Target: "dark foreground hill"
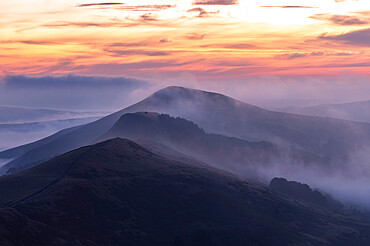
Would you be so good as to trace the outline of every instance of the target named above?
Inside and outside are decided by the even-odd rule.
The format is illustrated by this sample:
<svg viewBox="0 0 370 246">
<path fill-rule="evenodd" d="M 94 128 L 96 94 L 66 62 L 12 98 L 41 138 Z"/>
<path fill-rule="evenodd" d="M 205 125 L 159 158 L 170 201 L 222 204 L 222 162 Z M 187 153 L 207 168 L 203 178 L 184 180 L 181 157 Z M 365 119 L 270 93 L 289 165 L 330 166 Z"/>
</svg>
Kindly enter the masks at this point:
<svg viewBox="0 0 370 246">
<path fill-rule="evenodd" d="M 0 245 L 167 245 L 171 246 L 192 245 L 234 245 L 361 245 L 370 245 L 370 225 L 368 220 L 337 214 L 301 203 L 288 200 L 263 187 L 249 184 L 237 178 L 210 169 L 197 167 L 169 160 L 156 155 L 133 142 L 122 139 L 113 139 L 67 153 L 28 170 L 12 175 L 0 178 Z"/>
<path fill-rule="evenodd" d="M 265 141 L 286 147 L 288 153 L 291 146 L 302 149 L 313 156 L 320 156 L 326 161 L 321 164 L 337 170 L 339 166 L 350 169 L 346 164 L 353 158 L 354 152 L 370 146 L 370 124 L 353 122 L 334 119 L 275 112 L 267 110 L 244 103 L 220 94 L 178 87 L 169 87 L 155 93 L 141 102 L 92 123 L 71 129 L 65 130 L 54 135 L 36 142 L 0 153 L 0 158 L 15 159 L 0 169 L 0 174 L 13 173 L 30 167 L 63 153 L 91 143 L 110 129 L 121 116 L 127 113 L 149 111 L 168 114 L 172 116 L 180 116 L 196 123 L 207 132 L 216 133 L 251 141 Z"/>
</svg>

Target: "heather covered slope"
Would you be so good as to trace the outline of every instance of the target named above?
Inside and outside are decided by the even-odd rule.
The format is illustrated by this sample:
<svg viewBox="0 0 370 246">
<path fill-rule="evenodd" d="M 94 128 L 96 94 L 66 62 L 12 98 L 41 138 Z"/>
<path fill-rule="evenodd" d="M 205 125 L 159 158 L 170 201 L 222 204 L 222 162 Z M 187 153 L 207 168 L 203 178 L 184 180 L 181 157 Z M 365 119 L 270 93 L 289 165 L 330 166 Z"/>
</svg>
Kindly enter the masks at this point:
<svg viewBox="0 0 370 246">
<path fill-rule="evenodd" d="M 31 150 L 29 145 L 0 153 L 0 158 L 7 156 L 15 159 L 0 170 L 2 174 L 19 171 L 78 147 L 89 144 L 108 131 L 123 114 L 133 112 L 153 111 L 160 113 L 166 113 L 172 116 L 180 116 L 196 123 L 207 132 L 217 133 L 250 141 L 267 141 L 283 146 L 300 148 L 307 152 L 311 152 L 314 156 L 318 155 L 326 159 L 327 165 L 343 165 L 348 162 L 354 151 L 370 146 L 370 124 L 353 122 L 319 117 L 297 115 L 270 111 L 247 104 L 219 94 L 177 87 L 169 87 L 155 93 L 146 99 L 123 110 L 97 121 L 77 128 L 73 130 L 68 130 L 56 137 L 51 137 L 53 141 L 42 140 L 33 144 Z"/>
<path fill-rule="evenodd" d="M 285 199 L 263 187 L 249 184 L 239 179 L 215 170 L 197 167 L 166 159 L 156 155 L 133 142 L 122 139 L 112 139 L 95 145 L 84 147 L 55 158 L 45 163 L 20 173 L 1 178 L 0 185 L 1 206 L 0 211 L 0 244 L 5 245 L 174 245 L 368 245 L 370 241 L 370 225 L 367 220 L 345 215 L 336 214 L 329 211 Z"/>
</svg>

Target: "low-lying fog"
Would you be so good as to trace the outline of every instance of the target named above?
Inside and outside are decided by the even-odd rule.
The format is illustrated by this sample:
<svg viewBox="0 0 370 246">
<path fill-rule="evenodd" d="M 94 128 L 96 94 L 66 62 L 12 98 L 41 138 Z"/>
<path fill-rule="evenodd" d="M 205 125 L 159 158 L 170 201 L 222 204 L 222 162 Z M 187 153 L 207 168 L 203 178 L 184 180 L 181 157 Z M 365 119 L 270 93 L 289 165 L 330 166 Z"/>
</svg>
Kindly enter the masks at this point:
<svg viewBox="0 0 370 246">
<path fill-rule="evenodd" d="M 241 168 L 236 173 L 252 180 L 255 179 L 267 185 L 274 177 L 281 177 L 303 183 L 309 184 L 311 188 L 319 190 L 330 195 L 344 204 L 350 206 L 356 207 L 370 212 L 370 149 L 354 152 L 350 161 L 349 160 L 348 168 L 338 167 L 336 169 L 324 170 L 318 166 L 316 167 L 309 167 L 295 163 L 289 160 L 284 161 L 283 163 L 279 162 L 267 167 L 260 166 L 249 168 Z"/>
<path fill-rule="evenodd" d="M 59 131 L 67 128 L 84 124 L 94 121 L 101 117 L 89 117 L 87 118 L 81 118 L 65 120 L 54 120 L 42 122 L 37 122 L 21 124 L 0 124 L 0 151 L 15 147 L 36 141 L 40 139 L 51 135 Z"/>
<path fill-rule="evenodd" d="M 11 161 L 13 159 L 0 159 L 0 167 L 1 167 Z M 0 151 L 2 150 L 1 148 Z"/>
<path fill-rule="evenodd" d="M 309 184 L 311 188 L 320 190 L 331 195 L 336 199 L 347 205 L 356 206 L 360 208 L 364 208 L 370 212 L 370 176 L 363 174 L 353 174 L 339 171 L 335 173 L 327 174 L 322 173 L 318 170 L 310 168 L 293 165 L 289 166 L 285 164 L 276 164 L 274 168 L 260 169 L 257 171 L 258 175 L 258 179 L 267 184 L 273 177 L 283 177 L 289 180 L 300 181 L 298 182 Z M 246 176 L 250 176 L 247 173 Z"/>
<path fill-rule="evenodd" d="M 103 77 L 81 77 L 70 76 L 56 78 L 50 77 L 32 78 L 24 76 L 9 76 L 0 80 L 0 104 L 7 105 L 38 107 L 49 107 L 63 109 L 78 109 L 95 110 L 118 109 L 140 100 L 157 90 L 168 85 L 178 85 L 223 93 L 249 103 L 271 108 L 317 105 L 323 103 L 334 103 L 366 100 L 370 100 L 370 84 L 362 78 L 349 76 L 340 78 L 322 79 L 263 77 L 251 78 L 240 81 L 205 83 L 198 82 L 194 77 L 190 76 L 181 77 L 177 79 L 165 81 L 161 84 L 156 84 L 132 79 Z M 276 163 L 274 167 L 251 170 L 241 169 L 240 172 L 248 176 L 254 171 L 258 174 L 258 178 L 268 183 L 273 177 L 284 177 L 288 179 L 306 183 L 313 187 L 329 193 L 339 200 L 370 208 L 370 151 L 354 153 L 350 164 L 351 170 L 344 170 L 339 168 L 334 172 L 326 173 L 310 168 L 284 163 Z M 53 127 L 31 127 L 26 130 L 0 130 L 0 150 L 31 142 L 51 134 L 63 128 L 81 124 L 81 121 L 67 124 L 60 124 Z M 0 166 L 7 162 L 9 160 L 0 160 Z"/>
</svg>

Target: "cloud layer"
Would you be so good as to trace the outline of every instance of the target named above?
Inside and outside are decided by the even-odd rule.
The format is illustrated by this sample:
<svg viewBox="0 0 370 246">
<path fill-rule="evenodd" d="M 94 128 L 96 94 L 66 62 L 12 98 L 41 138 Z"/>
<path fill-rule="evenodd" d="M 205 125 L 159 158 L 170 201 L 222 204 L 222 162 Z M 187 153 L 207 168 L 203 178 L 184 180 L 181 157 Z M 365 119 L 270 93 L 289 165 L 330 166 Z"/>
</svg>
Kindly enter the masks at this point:
<svg viewBox="0 0 370 246">
<path fill-rule="evenodd" d="M 250 76 L 270 75 L 281 76 L 291 75 L 324 76 L 342 74 L 369 75 L 370 71 L 367 66 L 370 56 L 368 40 L 370 2 L 366 0 L 336 2 L 332 0 L 317 1 L 313 0 L 290 1 L 256 0 L 186 0 L 182 1 L 164 0 L 133 0 L 108 2 L 71 0 L 54 2 L 47 5 L 39 4 L 40 0 L 31 0 L 33 4 L 25 0 L 0 2 L 0 14 L 6 22 L 0 21 L 0 77 L 12 74 L 24 74 L 37 76 L 73 74 L 134 77 L 149 79 L 154 77 L 175 78 L 187 73 L 199 79 L 239 79 Z"/>
<path fill-rule="evenodd" d="M 120 77 L 100 77 L 76 76 L 71 75 L 55 77 L 47 76 L 43 77 L 9 76 L 2 78 L 0 85 L 0 105 L 7 105 L 24 106 L 38 108 L 53 108 L 75 110 L 110 110 L 125 106 L 133 102 L 138 99 L 134 95 L 140 90 L 149 88 L 149 84 L 143 81 Z"/>
</svg>

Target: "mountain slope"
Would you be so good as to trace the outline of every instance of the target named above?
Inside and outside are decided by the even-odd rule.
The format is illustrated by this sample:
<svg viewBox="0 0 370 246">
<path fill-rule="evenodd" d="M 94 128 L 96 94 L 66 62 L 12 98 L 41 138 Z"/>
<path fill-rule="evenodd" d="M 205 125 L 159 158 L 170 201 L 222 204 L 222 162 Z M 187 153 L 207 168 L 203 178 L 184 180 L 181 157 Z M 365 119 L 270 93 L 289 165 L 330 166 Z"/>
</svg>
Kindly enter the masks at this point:
<svg viewBox="0 0 370 246">
<path fill-rule="evenodd" d="M 150 111 L 169 114 L 173 116 L 180 116 L 196 123 L 207 132 L 224 134 L 228 136 L 237 137 L 249 141 L 268 141 L 283 146 L 293 146 L 303 149 L 307 152 L 312 152 L 314 156 L 318 155 L 326 159 L 327 165 L 343 165 L 348 161 L 353 151 L 370 146 L 370 124 L 360 123 L 319 117 L 305 116 L 275 112 L 256 107 L 219 94 L 177 87 L 169 87 L 155 93 L 146 99 L 125 109 L 94 122 L 80 127 L 74 130 L 61 134 L 56 138 L 46 144 L 43 140 L 33 144 L 33 148 L 26 151 L 24 147 L 17 148 L 16 152 L 12 150 L 1 152 L 0 158 L 5 155 L 9 156 L 9 151 L 17 154 L 16 159 L 5 166 L 0 171 L 4 174 L 10 169 L 19 170 L 29 167 L 57 155 L 93 142 L 100 136 L 108 131 L 124 113 Z"/>
<path fill-rule="evenodd" d="M 207 133 L 192 122 L 179 117 L 175 118 L 168 115 L 149 112 L 140 112 L 138 113 L 129 113 L 122 116 L 107 133 L 102 136 L 98 141 L 119 137 L 123 138 L 127 138 L 140 143 L 150 149 L 157 143 L 163 145 L 159 149 L 171 149 L 182 154 L 207 163 L 216 167 L 237 173 L 241 173 L 252 178 L 257 176 L 255 169 L 267 168 L 269 165 L 277 162 L 284 163 L 286 155 L 282 153 L 284 150 L 273 144 L 264 141 L 254 142 L 250 142 L 239 138 Z M 310 156 L 311 160 L 307 158 L 308 154 L 300 149 L 294 149 L 290 149 L 291 159 L 298 163 L 300 162 L 308 164 L 315 162 L 325 163 L 319 156 Z M 166 153 L 159 153 L 166 156 Z"/>
<path fill-rule="evenodd" d="M 293 113 L 305 115 L 317 116 L 335 118 L 354 121 L 370 123 L 370 100 L 368 101 L 362 101 L 349 103 L 337 104 L 326 104 L 308 107 L 291 107 L 282 109 L 283 112 Z"/>
<path fill-rule="evenodd" d="M 5 245 L 167 245 L 303 245 L 367 245 L 370 241 L 370 225 L 368 220 L 337 214 L 285 199 L 263 187 L 249 184 L 237 178 L 209 169 L 197 167 L 166 159 L 158 156 L 131 141 L 120 139 L 114 139 L 91 146 L 84 147 L 55 158 L 45 163 L 20 173 L 0 178 L 0 222 L 0 242 Z"/>
</svg>

